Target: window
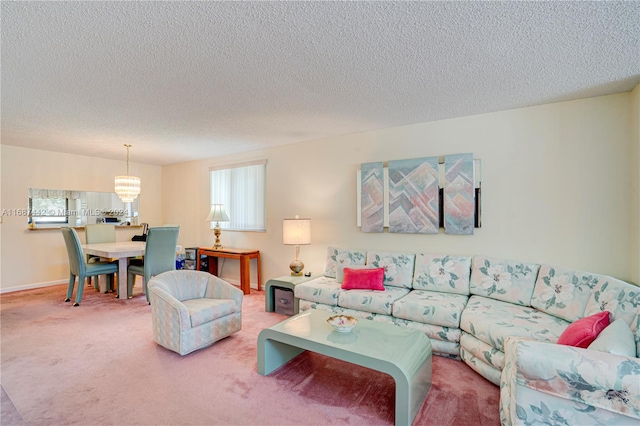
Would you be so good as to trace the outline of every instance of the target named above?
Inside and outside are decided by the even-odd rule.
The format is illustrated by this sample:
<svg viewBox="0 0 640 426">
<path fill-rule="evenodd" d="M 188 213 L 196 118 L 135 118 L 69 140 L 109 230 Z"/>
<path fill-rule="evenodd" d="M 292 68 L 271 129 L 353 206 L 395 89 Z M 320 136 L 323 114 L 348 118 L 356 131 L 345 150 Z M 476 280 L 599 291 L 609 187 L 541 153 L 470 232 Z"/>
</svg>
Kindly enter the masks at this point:
<svg viewBox="0 0 640 426">
<path fill-rule="evenodd" d="M 231 230 L 254 231 L 266 231 L 266 202 L 265 198 L 266 186 L 266 159 L 256 162 L 246 163 L 230 166 L 214 167 L 210 169 L 211 204 L 223 204 L 230 221 L 220 223 L 221 228 Z"/>
<path fill-rule="evenodd" d="M 55 190 L 42 190 L 30 188 L 29 193 L 29 206 L 28 223 L 36 225 L 61 225 L 69 223 L 69 198 L 77 197 L 77 193 L 71 191 Z"/>
</svg>

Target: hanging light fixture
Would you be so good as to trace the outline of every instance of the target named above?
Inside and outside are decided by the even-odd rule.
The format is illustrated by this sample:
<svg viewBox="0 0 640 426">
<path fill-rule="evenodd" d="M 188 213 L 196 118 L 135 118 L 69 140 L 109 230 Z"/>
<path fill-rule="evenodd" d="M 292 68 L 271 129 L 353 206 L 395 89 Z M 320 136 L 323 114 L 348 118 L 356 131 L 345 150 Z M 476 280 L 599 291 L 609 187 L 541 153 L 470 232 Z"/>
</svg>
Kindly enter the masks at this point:
<svg viewBox="0 0 640 426">
<path fill-rule="evenodd" d="M 130 144 L 123 144 L 127 149 L 127 176 L 115 176 L 115 192 L 124 203 L 130 203 L 140 194 L 140 178 L 138 177 L 129 175 L 129 152 Z"/>
</svg>

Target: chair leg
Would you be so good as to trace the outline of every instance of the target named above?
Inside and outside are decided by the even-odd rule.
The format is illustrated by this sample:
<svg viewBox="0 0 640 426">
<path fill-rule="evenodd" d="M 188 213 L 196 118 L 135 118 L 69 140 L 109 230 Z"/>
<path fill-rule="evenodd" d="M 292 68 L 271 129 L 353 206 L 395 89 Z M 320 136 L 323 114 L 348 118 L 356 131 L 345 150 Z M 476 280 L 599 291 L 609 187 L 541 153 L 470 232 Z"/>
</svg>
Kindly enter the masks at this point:
<svg viewBox="0 0 640 426">
<path fill-rule="evenodd" d="M 83 285 L 79 285 L 78 288 L 76 295 L 76 300 L 73 306 L 79 306 L 80 302 L 81 301 L 84 289 L 84 287 Z M 85 277 L 81 275 L 79 277 L 79 283 L 83 283 L 85 281 Z"/>
<path fill-rule="evenodd" d="M 128 298 L 132 298 L 133 286 L 134 286 L 136 277 L 135 274 L 129 273 L 128 272 L 127 281 L 127 296 Z"/>
<path fill-rule="evenodd" d="M 65 302 L 69 302 L 71 299 L 72 294 L 75 283 L 75 275 L 71 274 L 70 275 L 66 299 L 65 298 Z M 79 284 L 79 287 L 82 287 L 82 280 Z"/>
<path fill-rule="evenodd" d="M 106 284 L 105 293 L 108 293 L 113 292 L 114 284 L 115 280 L 114 278 L 114 274 L 107 274 L 106 279 L 107 283 Z"/>
</svg>

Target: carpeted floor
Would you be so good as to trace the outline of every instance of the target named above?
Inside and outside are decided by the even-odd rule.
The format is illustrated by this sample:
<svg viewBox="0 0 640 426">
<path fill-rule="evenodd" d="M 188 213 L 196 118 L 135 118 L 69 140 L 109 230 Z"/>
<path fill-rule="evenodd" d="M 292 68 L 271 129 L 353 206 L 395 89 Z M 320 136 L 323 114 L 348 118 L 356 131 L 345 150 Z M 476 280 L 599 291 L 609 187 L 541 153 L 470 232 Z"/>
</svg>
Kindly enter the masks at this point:
<svg viewBox="0 0 640 426">
<path fill-rule="evenodd" d="M 256 342 L 259 331 L 287 317 L 264 311 L 264 292 L 254 291 L 243 300 L 243 330 L 209 347 L 182 357 L 155 344 L 151 334 L 150 308 L 142 294 L 126 301 L 116 300 L 112 294 L 101 294 L 87 287 L 81 306 L 76 308 L 64 301 L 66 285 L 1 295 L 1 360 L 0 369 L 1 425 L 331 425 L 391 425 L 394 419 L 394 384 L 391 376 L 312 353 L 306 352 L 266 378 L 256 373 Z M 416 418 L 414 425 L 499 425 L 499 389 L 459 361 L 433 356 L 433 383 L 426 400 Z"/>
</svg>

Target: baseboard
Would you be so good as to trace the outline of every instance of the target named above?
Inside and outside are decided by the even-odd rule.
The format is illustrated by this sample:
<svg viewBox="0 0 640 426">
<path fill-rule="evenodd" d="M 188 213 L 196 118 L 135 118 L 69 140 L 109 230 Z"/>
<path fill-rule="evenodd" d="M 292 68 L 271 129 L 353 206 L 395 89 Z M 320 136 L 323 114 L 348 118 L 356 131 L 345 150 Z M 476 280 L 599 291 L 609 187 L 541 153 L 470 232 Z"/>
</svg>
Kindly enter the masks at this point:
<svg viewBox="0 0 640 426">
<path fill-rule="evenodd" d="M 5 288 L 0 288 L 0 294 L 8 293 L 39 288 L 49 287 L 51 286 L 68 283 L 68 280 L 60 280 L 45 282 L 30 284 L 20 286 Z M 236 286 L 240 287 L 240 281 L 234 279 L 222 278 L 226 281 Z M 257 283 L 250 283 L 250 288 L 253 289 L 258 290 Z"/>
<path fill-rule="evenodd" d="M 68 279 L 59 280 L 46 282 L 30 284 L 6 288 L 0 288 L 0 294 L 8 293 L 32 289 L 48 287 L 68 283 Z"/>
</svg>

